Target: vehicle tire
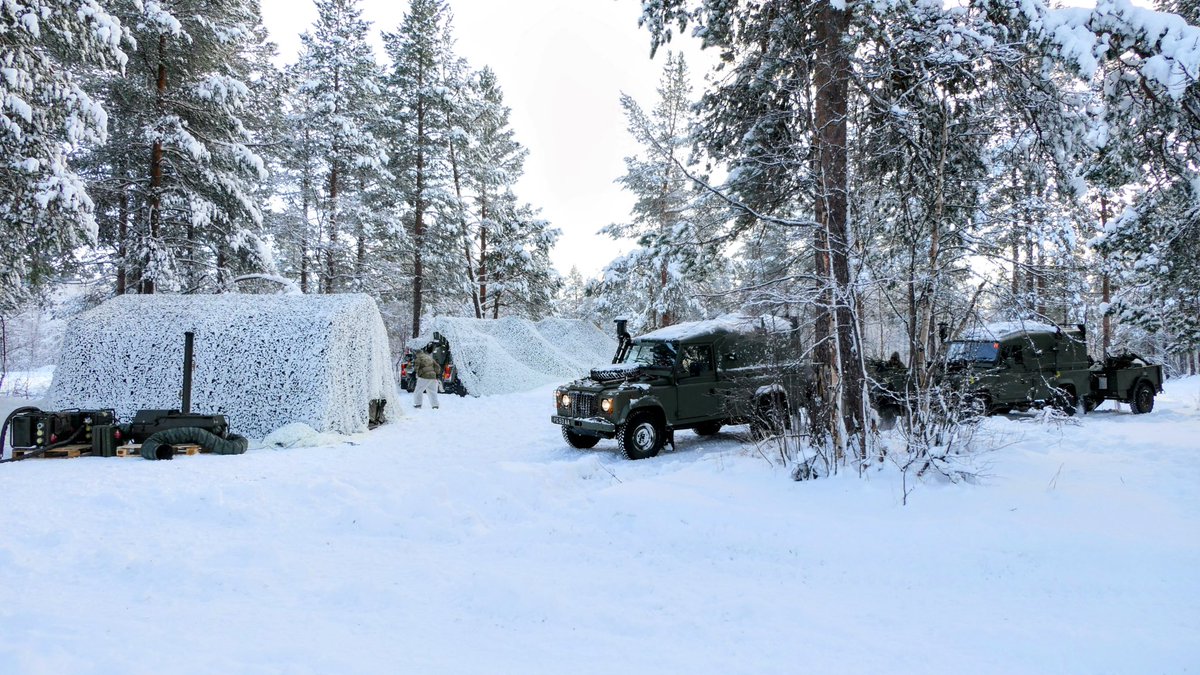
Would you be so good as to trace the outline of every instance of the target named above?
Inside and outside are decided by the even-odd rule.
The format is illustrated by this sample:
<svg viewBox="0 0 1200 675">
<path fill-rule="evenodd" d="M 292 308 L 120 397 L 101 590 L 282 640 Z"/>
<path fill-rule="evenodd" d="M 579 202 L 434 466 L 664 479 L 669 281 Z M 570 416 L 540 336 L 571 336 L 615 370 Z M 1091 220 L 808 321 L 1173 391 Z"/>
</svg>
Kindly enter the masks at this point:
<svg viewBox="0 0 1200 675">
<path fill-rule="evenodd" d="M 600 438 L 596 436 L 584 435 L 573 431 L 566 426 L 561 427 L 564 440 L 572 447 L 578 449 L 589 449 L 594 447 L 599 442 Z"/>
<path fill-rule="evenodd" d="M 1083 409 L 1085 414 L 1093 412 L 1103 401 L 1103 399 L 1099 399 L 1088 396 L 1083 397 Z"/>
<path fill-rule="evenodd" d="M 1052 396 L 1051 401 L 1051 405 L 1067 416 L 1073 416 L 1077 413 L 1078 398 L 1074 393 L 1066 389 L 1057 389 Z"/>
<path fill-rule="evenodd" d="M 708 422 L 697 425 L 693 430 L 698 436 L 711 436 L 717 434 L 723 426 L 721 422 L 713 421 L 715 422 Z"/>
<path fill-rule="evenodd" d="M 756 413 L 750 424 L 751 435 L 756 441 L 782 434 L 785 430 L 790 428 L 790 421 L 787 410 L 786 402 L 781 395 L 763 396 L 759 401 Z"/>
<path fill-rule="evenodd" d="M 627 459 L 633 460 L 650 458 L 656 456 L 665 443 L 665 433 L 653 415 L 647 412 L 635 412 L 629 416 L 625 423 L 618 426 L 616 432 L 619 447 Z"/>
<path fill-rule="evenodd" d="M 1155 391 L 1152 385 L 1143 379 L 1134 389 L 1130 402 L 1133 413 L 1138 414 L 1145 414 L 1151 412 L 1154 406 Z"/>
<path fill-rule="evenodd" d="M 403 380 L 402 385 L 403 388 L 406 392 L 411 393 L 415 390 L 415 380 L 406 379 Z"/>
</svg>

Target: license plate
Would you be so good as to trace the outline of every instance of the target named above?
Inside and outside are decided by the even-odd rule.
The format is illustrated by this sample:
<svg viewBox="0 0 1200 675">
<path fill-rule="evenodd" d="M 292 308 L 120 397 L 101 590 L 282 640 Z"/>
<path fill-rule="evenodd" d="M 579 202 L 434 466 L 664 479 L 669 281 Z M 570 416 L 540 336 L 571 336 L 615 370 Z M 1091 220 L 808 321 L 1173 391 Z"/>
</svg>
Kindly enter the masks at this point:
<svg viewBox="0 0 1200 675">
<path fill-rule="evenodd" d="M 571 424 L 571 419 L 566 417 L 558 416 L 552 416 L 552 422 L 556 424 L 563 425 L 567 425 Z"/>
</svg>

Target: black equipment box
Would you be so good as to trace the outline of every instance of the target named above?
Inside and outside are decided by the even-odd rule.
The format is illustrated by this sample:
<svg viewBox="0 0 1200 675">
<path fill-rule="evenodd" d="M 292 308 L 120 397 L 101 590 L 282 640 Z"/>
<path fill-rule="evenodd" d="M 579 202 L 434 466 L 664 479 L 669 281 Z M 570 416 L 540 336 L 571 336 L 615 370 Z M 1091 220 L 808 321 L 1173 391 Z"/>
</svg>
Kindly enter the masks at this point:
<svg viewBox="0 0 1200 675">
<path fill-rule="evenodd" d="M 141 443 L 154 433 L 165 430 L 184 427 L 193 428 L 199 428 L 224 438 L 228 430 L 228 424 L 224 415 L 205 415 L 185 413 L 175 410 L 140 410 L 135 415 L 129 427 L 128 436 L 135 442 Z"/>
<path fill-rule="evenodd" d="M 59 443 L 87 444 L 91 443 L 92 430 L 94 425 L 111 425 L 115 423 L 115 412 L 110 409 L 105 410 L 76 410 L 51 412 L 31 411 L 14 416 L 10 423 L 10 446 L 14 448 L 29 448 L 44 447 Z"/>
</svg>

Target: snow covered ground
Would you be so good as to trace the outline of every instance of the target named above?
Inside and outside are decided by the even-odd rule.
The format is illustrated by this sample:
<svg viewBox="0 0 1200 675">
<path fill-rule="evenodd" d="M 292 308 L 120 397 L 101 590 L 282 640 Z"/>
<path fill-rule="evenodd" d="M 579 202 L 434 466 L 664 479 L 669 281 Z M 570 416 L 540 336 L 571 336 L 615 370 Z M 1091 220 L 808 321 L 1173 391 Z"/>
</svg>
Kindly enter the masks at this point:
<svg viewBox="0 0 1200 675">
<path fill-rule="evenodd" d="M 161 462 L 127 459 L 35 460 L 0 466 L 0 574 L 0 673 L 1175 673 L 1195 671 L 1200 660 L 1200 377 L 1171 382 L 1150 416 L 1101 410 L 1080 422 L 1052 423 L 1031 416 L 990 418 L 985 427 L 1005 445 L 988 455 L 987 479 L 979 485 L 921 484 L 904 507 L 897 471 L 796 483 L 744 445 L 738 428 L 709 440 L 681 432 L 678 450 L 641 462 L 622 461 L 610 441 L 588 452 L 568 449 L 549 420 L 552 389 L 476 399 L 444 396 L 441 410 L 417 409 L 400 421 L 335 446 L 255 449 L 240 457 L 196 456 Z"/>
</svg>

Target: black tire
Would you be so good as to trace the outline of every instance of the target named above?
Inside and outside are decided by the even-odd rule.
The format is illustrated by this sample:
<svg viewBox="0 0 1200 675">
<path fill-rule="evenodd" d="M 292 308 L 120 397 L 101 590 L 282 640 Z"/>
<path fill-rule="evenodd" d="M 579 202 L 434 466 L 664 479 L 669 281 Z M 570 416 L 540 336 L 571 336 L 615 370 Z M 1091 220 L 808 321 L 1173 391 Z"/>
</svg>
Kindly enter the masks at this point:
<svg viewBox="0 0 1200 675">
<path fill-rule="evenodd" d="M 1134 389 L 1133 395 L 1130 401 L 1132 411 L 1136 414 L 1145 414 L 1151 412 L 1154 406 L 1155 391 L 1153 386 L 1148 382 L 1143 379 Z"/>
<path fill-rule="evenodd" d="M 618 445 L 625 457 L 631 460 L 646 459 L 657 455 L 665 443 L 665 433 L 655 416 L 647 412 L 635 412 L 629 416 L 625 422 L 617 427 L 616 434 Z"/>
<path fill-rule="evenodd" d="M 1083 397 L 1083 408 L 1085 414 L 1093 412 L 1103 401 L 1103 399 L 1099 399 L 1088 396 Z"/>
<path fill-rule="evenodd" d="M 708 422 L 697 425 L 693 430 L 698 436 L 711 436 L 717 434 L 724 425 L 718 421 L 713 422 Z"/>
<path fill-rule="evenodd" d="M 406 392 L 411 393 L 415 390 L 415 380 L 405 378 L 402 383 L 402 387 Z"/>
<path fill-rule="evenodd" d="M 1077 413 L 1078 398 L 1072 391 L 1065 389 L 1057 389 L 1052 396 L 1051 401 L 1051 405 L 1063 413 L 1067 416 L 1073 416 Z"/>
<path fill-rule="evenodd" d="M 599 437 L 576 433 L 564 425 L 561 429 L 564 440 L 572 447 L 578 449 L 589 449 L 594 447 L 600 441 Z"/>
<path fill-rule="evenodd" d="M 779 395 L 765 396 L 759 400 L 756 413 L 751 421 L 750 428 L 752 437 L 757 440 L 779 435 L 791 427 L 785 399 Z"/>
</svg>

